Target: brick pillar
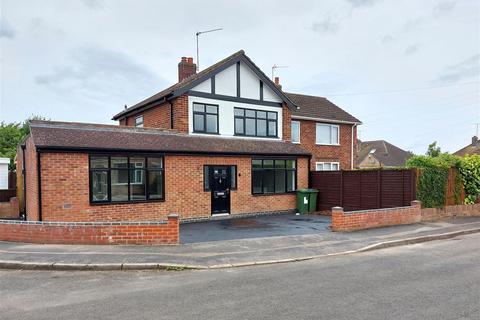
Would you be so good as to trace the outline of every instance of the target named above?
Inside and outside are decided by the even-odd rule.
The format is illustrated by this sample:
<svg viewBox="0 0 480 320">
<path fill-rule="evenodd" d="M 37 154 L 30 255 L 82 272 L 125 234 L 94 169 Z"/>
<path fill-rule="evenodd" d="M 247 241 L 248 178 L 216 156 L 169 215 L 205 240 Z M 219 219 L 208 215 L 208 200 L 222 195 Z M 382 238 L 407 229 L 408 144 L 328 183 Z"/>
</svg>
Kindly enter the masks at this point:
<svg viewBox="0 0 480 320">
<path fill-rule="evenodd" d="M 331 223 L 331 227 L 332 231 L 336 231 L 344 229 L 344 209 L 341 207 L 333 207 L 332 210 Z"/>
<path fill-rule="evenodd" d="M 178 244 L 179 242 L 179 216 L 180 215 L 171 213 L 167 216 L 168 230 L 168 234 L 170 239 L 170 243 L 174 244 Z"/>
</svg>

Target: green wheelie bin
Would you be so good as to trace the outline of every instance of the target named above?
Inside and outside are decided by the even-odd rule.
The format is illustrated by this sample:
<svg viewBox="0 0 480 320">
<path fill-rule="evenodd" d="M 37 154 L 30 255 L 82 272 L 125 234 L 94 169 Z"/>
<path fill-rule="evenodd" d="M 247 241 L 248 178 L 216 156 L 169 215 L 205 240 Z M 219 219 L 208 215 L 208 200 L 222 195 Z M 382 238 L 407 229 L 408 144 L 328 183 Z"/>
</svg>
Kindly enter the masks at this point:
<svg viewBox="0 0 480 320">
<path fill-rule="evenodd" d="M 302 214 L 308 213 L 317 211 L 316 210 L 316 206 L 317 200 L 318 190 L 314 189 L 298 189 L 297 192 L 297 211 Z"/>
</svg>

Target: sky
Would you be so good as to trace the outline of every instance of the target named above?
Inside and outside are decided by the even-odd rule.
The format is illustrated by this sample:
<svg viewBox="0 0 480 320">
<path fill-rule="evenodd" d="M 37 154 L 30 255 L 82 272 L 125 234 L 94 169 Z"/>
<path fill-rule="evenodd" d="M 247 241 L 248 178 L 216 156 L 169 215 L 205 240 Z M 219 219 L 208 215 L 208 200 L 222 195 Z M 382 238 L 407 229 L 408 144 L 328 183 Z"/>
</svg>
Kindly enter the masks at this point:
<svg viewBox="0 0 480 320">
<path fill-rule="evenodd" d="M 273 65 L 288 66 L 275 70 L 285 91 L 326 97 L 362 121 L 359 131 L 360 140 L 386 140 L 406 150 L 422 155 L 432 141 L 437 141 L 443 151 L 454 152 L 469 143 L 476 132 L 474 123 L 480 123 L 480 0 L 396 0 L 236 1 L 65 0 L 52 1 L 0 0 L 0 121 L 20 122 L 35 114 L 53 120 L 101 123 L 112 123 L 111 117 L 124 108 L 160 91 L 177 80 L 177 64 L 182 56 L 196 57 L 195 32 L 215 28 L 224 30 L 200 36 L 200 65 L 202 69 L 241 49 L 269 76 Z"/>
</svg>

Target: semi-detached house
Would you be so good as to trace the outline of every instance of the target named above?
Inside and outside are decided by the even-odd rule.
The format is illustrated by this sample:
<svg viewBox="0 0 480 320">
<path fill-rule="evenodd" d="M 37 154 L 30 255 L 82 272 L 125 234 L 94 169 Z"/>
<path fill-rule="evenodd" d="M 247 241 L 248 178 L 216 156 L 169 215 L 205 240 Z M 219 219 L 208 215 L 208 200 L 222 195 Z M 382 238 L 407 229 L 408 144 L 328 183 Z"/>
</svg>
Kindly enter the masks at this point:
<svg viewBox="0 0 480 320">
<path fill-rule="evenodd" d="M 335 170 L 352 168 L 356 137 L 356 128 L 361 122 L 325 98 L 284 92 L 278 82 L 269 79 L 242 50 L 198 73 L 192 58 L 183 58 L 178 65 L 178 83 L 120 112 L 113 117 L 120 125 L 108 125 L 45 121 L 31 121 L 31 135 L 18 147 L 17 164 L 19 172 L 23 172 L 24 198 L 23 209 L 28 220 L 61 221 L 139 221 L 162 220 L 170 213 L 177 213 L 182 220 L 209 219 L 212 215 L 243 214 L 291 211 L 295 209 L 295 189 L 308 187 L 309 170 Z"/>
</svg>

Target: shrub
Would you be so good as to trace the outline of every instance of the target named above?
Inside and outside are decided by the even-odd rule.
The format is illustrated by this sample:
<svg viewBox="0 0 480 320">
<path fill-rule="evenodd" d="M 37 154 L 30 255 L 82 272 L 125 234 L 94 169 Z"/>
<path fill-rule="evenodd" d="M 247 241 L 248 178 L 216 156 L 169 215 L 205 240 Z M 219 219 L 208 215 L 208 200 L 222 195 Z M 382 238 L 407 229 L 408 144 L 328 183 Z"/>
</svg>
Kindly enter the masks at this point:
<svg viewBox="0 0 480 320">
<path fill-rule="evenodd" d="M 459 166 L 459 170 L 461 174 L 466 194 L 465 203 L 470 204 L 474 203 L 480 195 L 480 155 L 470 155 L 465 157 L 461 159 Z"/>
</svg>

